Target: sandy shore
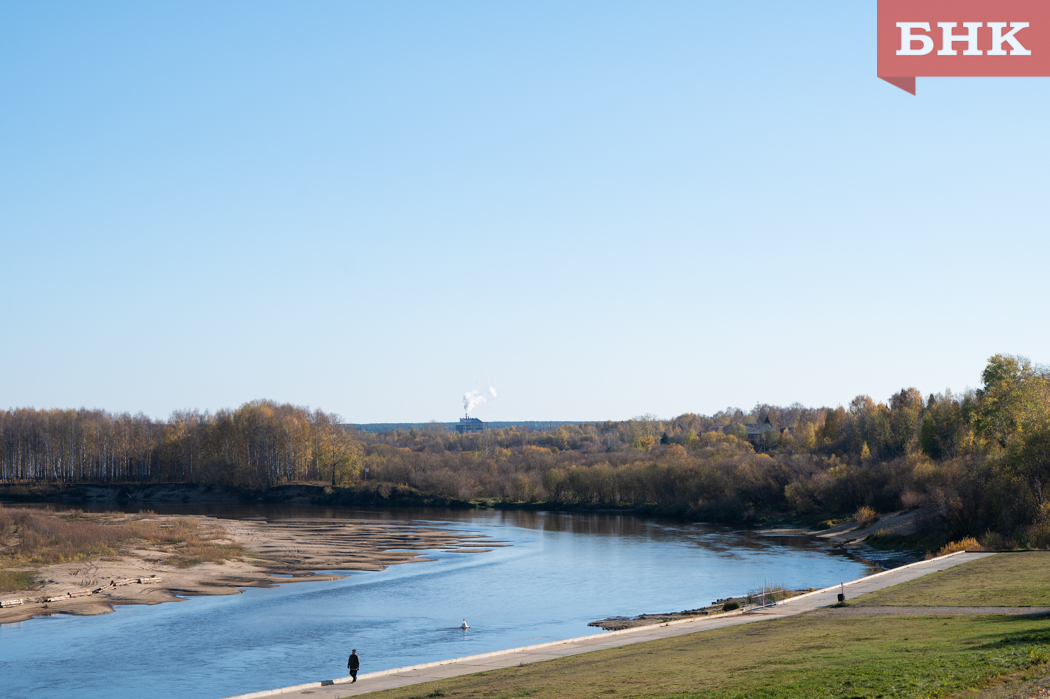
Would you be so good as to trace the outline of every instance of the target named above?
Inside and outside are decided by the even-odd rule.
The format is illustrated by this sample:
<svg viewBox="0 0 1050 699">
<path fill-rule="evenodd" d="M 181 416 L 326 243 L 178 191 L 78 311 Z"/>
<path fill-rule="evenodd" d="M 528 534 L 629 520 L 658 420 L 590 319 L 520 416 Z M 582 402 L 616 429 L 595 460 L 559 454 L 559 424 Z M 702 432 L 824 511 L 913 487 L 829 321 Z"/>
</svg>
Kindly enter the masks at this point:
<svg viewBox="0 0 1050 699">
<path fill-rule="evenodd" d="M 861 527 L 857 521 L 847 521 L 825 530 L 817 530 L 798 528 L 769 528 L 757 530 L 758 534 L 785 536 L 810 536 L 815 538 L 828 540 L 846 547 L 855 546 L 863 542 L 866 538 L 879 532 L 899 536 L 911 534 L 921 529 L 930 514 L 921 510 L 893 512 L 881 515 L 878 521 L 867 527 Z"/>
<path fill-rule="evenodd" d="M 421 526 L 407 522 L 377 523 L 366 520 L 283 520 L 269 523 L 264 520 L 221 520 L 209 517 L 151 516 L 147 519 L 163 523 L 178 519 L 194 519 L 211 528 L 219 528 L 217 543 L 230 542 L 241 545 L 243 553 L 236 559 L 179 567 L 176 546 L 124 551 L 121 555 L 25 569 L 37 570 L 38 589 L 20 592 L 0 591 L 0 600 L 23 599 L 23 605 L 0 609 L 0 623 L 24 621 L 34 616 L 57 614 L 94 615 L 112 612 L 115 604 L 154 604 L 177 601 L 186 596 L 239 594 L 244 587 L 270 587 L 280 584 L 339 579 L 345 575 L 318 573 L 314 571 L 380 571 L 391 565 L 430 560 L 418 553 L 422 551 L 486 552 L 497 546 L 509 545 L 476 534 Z M 100 519 L 114 515 L 94 515 Z"/>
</svg>

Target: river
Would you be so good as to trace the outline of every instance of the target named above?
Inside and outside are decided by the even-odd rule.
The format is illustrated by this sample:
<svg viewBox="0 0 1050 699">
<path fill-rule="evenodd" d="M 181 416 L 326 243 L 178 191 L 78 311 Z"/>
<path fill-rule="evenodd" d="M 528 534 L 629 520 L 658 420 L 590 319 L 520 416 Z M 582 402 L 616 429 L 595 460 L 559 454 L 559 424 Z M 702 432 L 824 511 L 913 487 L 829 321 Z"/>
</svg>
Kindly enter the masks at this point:
<svg viewBox="0 0 1050 699">
<path fill-rule="evenodd" d="M 159 513 L 209 514 L 222 517 L 330 517 L 404 520 L 478 532 L 513 545 L 481 553 L 429 553 L 436 560 L 393 566 L 381 572 L 359 572 L 339 581 L 285 585 L 272 589 L 250 588 L 240 595 L 195 598 L 156 606 L 118 606 L 113 614 L 93 617 L 55 616 L 0 626 L 0 681 L 5 699 L 73 696 L 79 699 L 118 699 L 146 695 L 176 699 L 210 699 L 342 676 L 350 648 L 357 648 L 365 672 L 596 633 L 587 623 L 605 617 L 696 608 L 723 597 L 742 594 L 767 582 L 798 588 L 826 586 L 867 575 L 869 567 L 824 543 L 805 538 L 770 537 L 708 525 L 668 523 L 625 515 L 439 510 L 357 510 L 295 506 L 241 507 L 195 505 L 170 508 L 150 506 Z M 464 617 L 472 627 L 465 632 L 457 628 Z"/>
</svg>

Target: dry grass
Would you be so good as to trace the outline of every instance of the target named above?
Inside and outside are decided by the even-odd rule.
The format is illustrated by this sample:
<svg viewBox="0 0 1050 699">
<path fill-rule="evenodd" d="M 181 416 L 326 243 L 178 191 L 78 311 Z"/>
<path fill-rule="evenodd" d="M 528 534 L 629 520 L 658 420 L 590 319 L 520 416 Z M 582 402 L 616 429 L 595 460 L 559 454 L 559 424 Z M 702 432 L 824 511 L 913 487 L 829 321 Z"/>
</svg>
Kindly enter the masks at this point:
<svg viewBox="0 0 1050 699">
<path fill-rule="evenodd" d="M 952 542 L 942 547 L 936 556 L 940 556 L 963 551 L 981 551 L 985 548 L 973 537 L 968 537 L 958 541 Z"/>
<path fill-rule="evenodd" d="M 240 547 L 223 541 L 226 532 L 218 525 L 204 526 L 196 519 L 178 518 L 170 521 L 146 519 L 154 515 L 148 512 L 130 516 L 114 513 L 87 515 L 76 511 L 62 514 L 18 508 L 0 508 L 0 540 L 4 547 L 0 556 L 0 567 L 55 564 L 95 557 L 119 555 L 133 548 L 155 549 L 173 554 L 173 562 L 184 567 L 203 562 L 224 560 L 241 555 Z"/>
<path fill-rule="evenodd" d="M 871 526 L 878 521 L 879 517 L 878 513 L 872 508 L 867 506 L 863 506 L 858 509 L 854 515 L 854 519 L 858 524 L 860 528 L 866 528 Z"/>
</svg>

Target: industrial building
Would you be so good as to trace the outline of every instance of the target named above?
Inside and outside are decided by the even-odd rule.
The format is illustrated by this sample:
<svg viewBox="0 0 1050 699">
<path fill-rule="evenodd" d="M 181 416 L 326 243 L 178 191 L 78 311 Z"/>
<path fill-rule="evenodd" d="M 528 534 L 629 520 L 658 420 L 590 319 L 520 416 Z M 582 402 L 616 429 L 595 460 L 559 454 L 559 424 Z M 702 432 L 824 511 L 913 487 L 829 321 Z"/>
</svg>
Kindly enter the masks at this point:
<svg viewBox="0 0 1050 699">
<path fill-rule="evenodd" d="M 459 422 L 456 426 L 456 431 L 459 433 L 480 433 L 484 431 L 484 422 L 476 418 L 471 418 L 467 416 L 463 418 L 460 418 Z"/>
</svg>

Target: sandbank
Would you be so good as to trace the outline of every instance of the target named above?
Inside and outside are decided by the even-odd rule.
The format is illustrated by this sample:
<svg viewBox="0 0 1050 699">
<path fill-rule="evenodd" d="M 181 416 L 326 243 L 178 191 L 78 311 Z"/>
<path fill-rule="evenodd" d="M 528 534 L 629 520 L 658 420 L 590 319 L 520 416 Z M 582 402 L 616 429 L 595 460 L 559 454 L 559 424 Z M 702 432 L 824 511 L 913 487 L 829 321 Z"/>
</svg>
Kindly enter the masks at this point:
<svg viewBox="0 0 1050 699">
<path fill-rule="evenodd" d="M 282 584 L 341 579 L 351 571 L 380 571 L 389 566 L 430 560 L 421 551 L 480 553 L 509 544 L 474 533 L 424 526 L 405 521 L 383 522 L 350 519 L 222 520 L 211 517 L 151 515 L 146 518 L 166 525 L 178 519 L 194 519 L 221 532 L 214 543 L 233 543 L 242 547 L 242 554 L 230 560 L 181 567 L 176 547 L 153 547 L 124 551 L 119 554 L 45 566 L 28 566 L 21 569 L 37 571 L 38 588 L 31 591 L 0 591 L 0 600 L 23 599 L 22 605 L 0 608 L 0 623 L 20 622 L 38 616 L 58 614 L 91 615 L 110 613 L 117 604 L 153 604 L 181 601 L 190 596 L 239 594 L 246 587 L 271 587 Z M 83 515 L 96 519 L 120 519 L 119 514 Z"/>
</svg>

